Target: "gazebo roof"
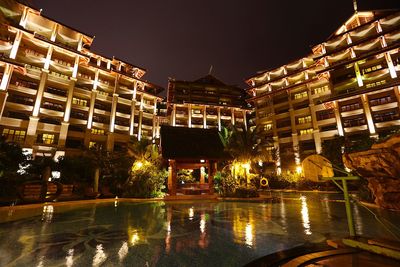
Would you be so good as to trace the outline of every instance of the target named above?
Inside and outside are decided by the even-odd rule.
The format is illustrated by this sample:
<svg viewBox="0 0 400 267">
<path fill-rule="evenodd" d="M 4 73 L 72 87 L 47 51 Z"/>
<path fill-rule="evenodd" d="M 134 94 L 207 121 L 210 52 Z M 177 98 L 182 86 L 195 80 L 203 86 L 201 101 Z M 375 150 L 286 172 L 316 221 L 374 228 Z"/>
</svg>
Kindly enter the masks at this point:
<svg viewBox="0 0 400 267">
<path fill-rule="evenodd" d="M 230 155 L 224 151 L 224 147 L 219 136 L 217 129 L 205 129 L 197 128 L 175 127 L 162 125 L 161 128 L 161 149 L 163 158 L 167 159 L 184 160 L 218 160 L 229 159 Z"/>
</svg>

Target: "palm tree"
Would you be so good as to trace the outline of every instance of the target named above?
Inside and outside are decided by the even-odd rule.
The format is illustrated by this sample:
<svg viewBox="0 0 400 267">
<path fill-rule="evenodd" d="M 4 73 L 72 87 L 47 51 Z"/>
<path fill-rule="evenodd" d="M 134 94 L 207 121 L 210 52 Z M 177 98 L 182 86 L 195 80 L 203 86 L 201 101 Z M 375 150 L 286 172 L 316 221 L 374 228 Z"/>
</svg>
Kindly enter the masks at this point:
<svg viewBox="0 0 400 267">
<path fill-rule="evenodd" d="M 266 156 L 266 154 L 262 152 L 261 146 L 261 142 L 259 136 L 259 127 L 254 127 L 247 129 L 244 127 L 239 128 L 237 127 L 231 127 L 229 135 L 225 130 L 220 133 L 221 140 L 225 137 L 226 150 L 233 156 L 235 160 L 232 164 L 232 171 L 233 176 L 237 176 L 239 171 L 243 174 L 247 184 L 249 184 L 249 175 L 251 166 L 257 164 L 259 160 L 263 160 Z"/>
</svg>

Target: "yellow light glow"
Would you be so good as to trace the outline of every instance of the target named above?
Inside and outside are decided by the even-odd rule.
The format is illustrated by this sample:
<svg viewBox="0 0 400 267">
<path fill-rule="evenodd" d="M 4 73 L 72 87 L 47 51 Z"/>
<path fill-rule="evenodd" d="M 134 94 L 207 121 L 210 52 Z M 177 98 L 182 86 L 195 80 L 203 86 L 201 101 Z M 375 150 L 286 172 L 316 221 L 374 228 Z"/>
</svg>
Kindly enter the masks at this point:
<svg viewBox="0 0 400 267">
<path fill-rule="evenodd" d="M 136 230 L 134 233 L 133 231 L 133 233 L 130 240 L 130 244 L 133 246 L 137 244 L 138 244 L 138 243 L 140 239 L 138 234 Z"/>
<path fill-rule="evenodd" d="M 309 217 L 309 212 L 307 204 L 306 197 L 304 196 L 302 196 L 300 197 L 302 209 L 301 210 L 302 219 L 303 223 L 304 231 L 306 235 L 310 235 L 312 234 L 311 229 Z"/>
<path fill-rule="evenodd" d="M 302 174 L 302 167 L 301 166 L 297 166 L 296 169 L 297 174 Z"/>
<path fill-rule="evenodd" d="M 194 208 L 192 207 L 190 208 L 189 209 L 189 220 L 193 220 L 194 214 Z"/>
</svg>

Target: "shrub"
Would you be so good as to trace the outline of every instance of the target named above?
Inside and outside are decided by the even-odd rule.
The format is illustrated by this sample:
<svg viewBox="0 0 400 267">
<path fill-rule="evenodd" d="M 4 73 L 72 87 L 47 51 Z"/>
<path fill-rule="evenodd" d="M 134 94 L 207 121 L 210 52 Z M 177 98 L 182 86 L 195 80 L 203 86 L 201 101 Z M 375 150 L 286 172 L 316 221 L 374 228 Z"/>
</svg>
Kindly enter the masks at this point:
<svg viewBox="0 0 400 267">
<path fill-rule="evenodd" d="M 123 194 L 124 197 L 139 197 L 143 198 L 160 197 L 164 195 L 162 191 L 165 187 L 164 183 L 168 175 L 167 170 L 160 170 L 156 167 L 150 163 L 146 163 L 140 168 L 132 170 L 132 171 L 124 187 L 125 188 Z"/>
<path fill-rule="evenodd" d="M 241 187 L 236 188 L 235 193 L 234 191 L 233 197 L 243 198 L 247 198 L 258 197 L 259 195 L 257 191 L 257 188 L 253 186 L 251 187 L 245 187 L 239 186 Z"/>
</svg>

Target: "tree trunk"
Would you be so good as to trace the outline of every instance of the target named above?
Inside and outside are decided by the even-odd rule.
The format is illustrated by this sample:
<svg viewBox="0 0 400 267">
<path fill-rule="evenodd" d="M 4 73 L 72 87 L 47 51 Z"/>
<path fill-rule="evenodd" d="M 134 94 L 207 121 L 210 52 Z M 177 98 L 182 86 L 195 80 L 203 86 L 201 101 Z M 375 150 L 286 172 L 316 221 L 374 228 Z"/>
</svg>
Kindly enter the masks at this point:
<svg viewBox="0 0 400 267">
<path fill-rule="evenodd" d="M 99 193 L 99 181 L 100 169 L 98 168 L 95 169 L 94 180 L 93 191 L 97 193 L 98 191 Z"/>
</svg>

